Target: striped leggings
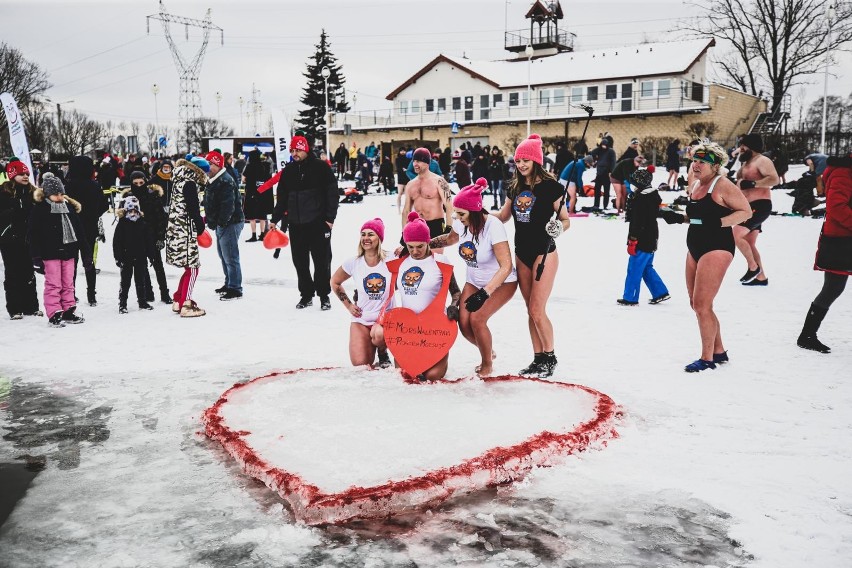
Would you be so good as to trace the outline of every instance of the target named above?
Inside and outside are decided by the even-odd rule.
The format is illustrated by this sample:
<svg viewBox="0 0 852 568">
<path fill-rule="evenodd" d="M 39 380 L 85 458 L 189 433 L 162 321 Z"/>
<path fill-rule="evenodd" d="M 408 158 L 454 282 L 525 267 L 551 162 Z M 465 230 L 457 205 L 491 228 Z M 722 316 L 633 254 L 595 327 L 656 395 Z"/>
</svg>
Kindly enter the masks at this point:
<svg viewBox="0 0 852 568">
<path fill-rule="evenodd" d="M 184 273 L 181 277 L 178 288 L 173 298 L 175 302 L 177 302 L 179 306 L 183 306 L 184 302 L 191 301 L 192 296 L 192 292 L 198 276 L 198 267 L 184 267 Z"/>
</svg>

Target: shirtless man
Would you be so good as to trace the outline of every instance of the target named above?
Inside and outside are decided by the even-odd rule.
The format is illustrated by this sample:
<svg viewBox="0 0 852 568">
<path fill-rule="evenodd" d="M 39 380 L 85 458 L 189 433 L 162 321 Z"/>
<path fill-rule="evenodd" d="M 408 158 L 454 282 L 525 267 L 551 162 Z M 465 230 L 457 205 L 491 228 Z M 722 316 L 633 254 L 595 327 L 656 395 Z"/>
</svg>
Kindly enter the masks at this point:
<svg viewBox="0 0 852 568">
<path fill-rule="evenodd" d="M 752 218 L 733 227 L 735 242 L 738 250 L 742 253 L 748 264 L 746 273 L 740 280 L 743 285 L 754 286 L 767 286 L 768 281 L 760 255 L 756 247 L 756 240 L 762 229 L 762 223 L 770 216 L 772 208 L 770 189 L 778 183 L 778 177 L 773 162 L 761 153 L 764 147 L 761 135 L 752 133 L 741 137 L 738 160 L 743 164 L 736 173 L 737 184 L 747 199 L 752 209 Z"/>
<path fill-rule="evenodd" d="M 408 214 L 413 210 L 420 214 L 426 222 L 430 230 L 431 239 L 445 233 L 452 225 L 450 201 L 451 195 L 449 185 L 443 177 L 435 174 L 430 171 L 431 154 L 427 148 L 419 148 L 413 152 L 412 161 L 416 177 L 405 186 L 405 203 L 401 213 L 402 227 L 406 226 Z M 444 249 L 432 249 L 437 253 L 441 253 Z"/>
</svg>

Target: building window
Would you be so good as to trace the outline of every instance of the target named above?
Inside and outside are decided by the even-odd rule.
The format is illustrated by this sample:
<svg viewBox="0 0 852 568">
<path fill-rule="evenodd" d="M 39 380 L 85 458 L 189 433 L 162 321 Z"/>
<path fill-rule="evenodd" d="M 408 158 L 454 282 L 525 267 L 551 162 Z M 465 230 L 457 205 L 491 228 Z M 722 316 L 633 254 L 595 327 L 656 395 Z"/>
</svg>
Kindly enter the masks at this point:
<svg viewBox="0 0 852 568">
<path fill-rule="evenodd" d="M 435 108 L 434 107 L 434 100 L 432 99 L 426 99 L 425 102 L 425 112 L 430 113 L 434 112 Z"/>
<path fill-rule="evenodd" d="M 480 95 L 480 107 L 484 109 L 486 109 L 490 107 L 490 99 L 489 95 Z"/>
<path fill-rule="evenodd" d="M 408 110 L 408 101 L 400 100 L 399 103 L 399 114 L 407 114 Z"/>
<path fill-rule="evenodd" d="M 586 100 L 589 101 L 594 101 L 598 100 L 598 87 L 596 86 L 589 86 L 591 87 L 587 87 L 587 95 Z"/>
<path fill-rule="evenodd" d="M 632 91 L 632 83 L 625 83 L 621 85 L 621 99 L 632 99 L 633 94 Z"/>
<path fill-rule="evenodd" d="M 667 79 L 668 80 L 659 80 L 657 83 L 657 89 L 658 97 L 669 97 L 671 88 L 671 80 Z"/>
<path fill-rule="evenodd" d="M 510 107 L 514 107 L 519 106 L 519 94 L 518 92 L 514 92 L 509 94 L 509 105 Z"/>
<path fill-rule="evenodd" d="M 698 102 L 703 102 L 704 98 L 704 85 L 693 81 L 691 92 L 691 100 Z"/>
<path fill-rule="evenodd" d="M 440 98 L 438 99 L 437 100 L 437 108 L 438 112 L 446 111 L 446 99 L 444 98 Z"/>
<path fill-rule="evenodd" d="M 550 104 L 550 97 L 551 91 L 548 89 L 541 89 L 539 92 L 539 104 L 545 106 Z"/>
<path fill-rule="evenodd" d="M 653 96 L 654 87 L 653 86 L 653 81 L 642 81 L 640 84 L 640 96 L 644 98 Z"/>
<path fill-rule="evenodd" d="M 618 85 L 605 85 L 605 97 L 607 100 L 616 99 L 617 97 Z"/>
<path fill-rule="evenodd" d="M 561 88 L 553 89 L 553 104 L 563 104 L 565 101 L 565 89 Z"/>
<path fill-rule="evenodd" d="M 420 103 L 419 99 L 417 100 L 411 100 L 410 103 L 410 112 L 413 113 L 419 113 L 420 111 Z"/>
<path fill-rule="evenodd" d="M 583 102 L 583 87 L 573 87 L 571 90 L 571 102 Z"/>
<path fill-rule="evenodd" d="M 490 119 L 490 109 L 485 108 L 481 108 L 480 111 L 480 119 L 486 120 L 485 119 Z"/>
<path fill-rule="evenodd" d="M 461 97 L 453 97 L 452 100 L 452 110 L 460 110 L 461 108 Z"/>
<path fill-rule="evenodd" d="M 528 106 L 530 103 L 530 93 L 527 91 L 522 91 L 521 94 L 521 106 Z"/>
<path fill-rule="evenodd" d="M 625 112 L 633 110 L 632 109 L 632 99 L 624 99 L 622 100 L 621 101 L 621 111 Z"/>
<path fill-rule="evenodd" d="M 496 94 L 492 95 L 492 98 L 493 108 L 503 108 L 503 95 L 502 93 L 500 94 Z"/>
<path fill-rule="evenodd" d="M 464 120 L 467 121 L 472 121 L 473 119 L 473 110 L 465 110 L 464 116 Z"/>
</svg>

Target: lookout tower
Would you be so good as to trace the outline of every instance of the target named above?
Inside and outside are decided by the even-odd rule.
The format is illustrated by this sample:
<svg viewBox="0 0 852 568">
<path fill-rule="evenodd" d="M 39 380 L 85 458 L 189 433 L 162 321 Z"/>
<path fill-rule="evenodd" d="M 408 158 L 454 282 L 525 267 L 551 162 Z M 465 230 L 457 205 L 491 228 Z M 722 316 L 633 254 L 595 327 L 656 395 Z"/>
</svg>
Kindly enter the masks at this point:
<svg viewBox="0 0 852 568">
<path fill-rule="evenodd" d="M 563 19 L 564 15 L 558 0 L 547 2 L 536 0 L 524 17 L 529 20 L 529 30 L 523 30 L 505 31 L 504 48 L 509 51 L 523 56 L 528 44 L 534 49 L 534 56 L 539 57 L 573 50 L 574 34 L 559 29 L 559 20 Z"/>
</svg>

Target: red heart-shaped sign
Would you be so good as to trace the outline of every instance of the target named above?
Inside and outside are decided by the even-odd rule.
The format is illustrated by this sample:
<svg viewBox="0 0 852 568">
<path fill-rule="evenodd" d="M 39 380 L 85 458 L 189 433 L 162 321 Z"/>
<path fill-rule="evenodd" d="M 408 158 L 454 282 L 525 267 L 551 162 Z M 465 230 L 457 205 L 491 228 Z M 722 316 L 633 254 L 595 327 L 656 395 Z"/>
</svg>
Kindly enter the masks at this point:
<svg viewBox="0 0 852 568">
<path fill-rule="evenodd" d="M 230 388 L 203 416 L 206 435 L 220 442 L 248 474 L 262 481 L 289 503 L 297 520 L 312 524 L 334 523 L 351 519 L 384 517 L 445 500 L 452 496 L 522 478 L 533 467 L 551 464 L 566 456 L 590 447 L 602 447 L 614 436 L 619 409 L 608 396 L 584 386 L 513 376 L 491 377 L 485 379 L 407 383 L 394 370 L 355 369 L 299 370 L 265 376 Z"/>
<path fill-rule="evenodd" d="M 395 308 L 385 312 L 383 326 L 385 341 L 395 360 L 400 367 L 413 376 L 428 370 L 441 360 L 449 351 L 456 339 L 458 332 L 458 326 L 456 322 L 448 319 L 442 310 L 428 309 L 418 314 L 407 308 Z"/>
</svg>

